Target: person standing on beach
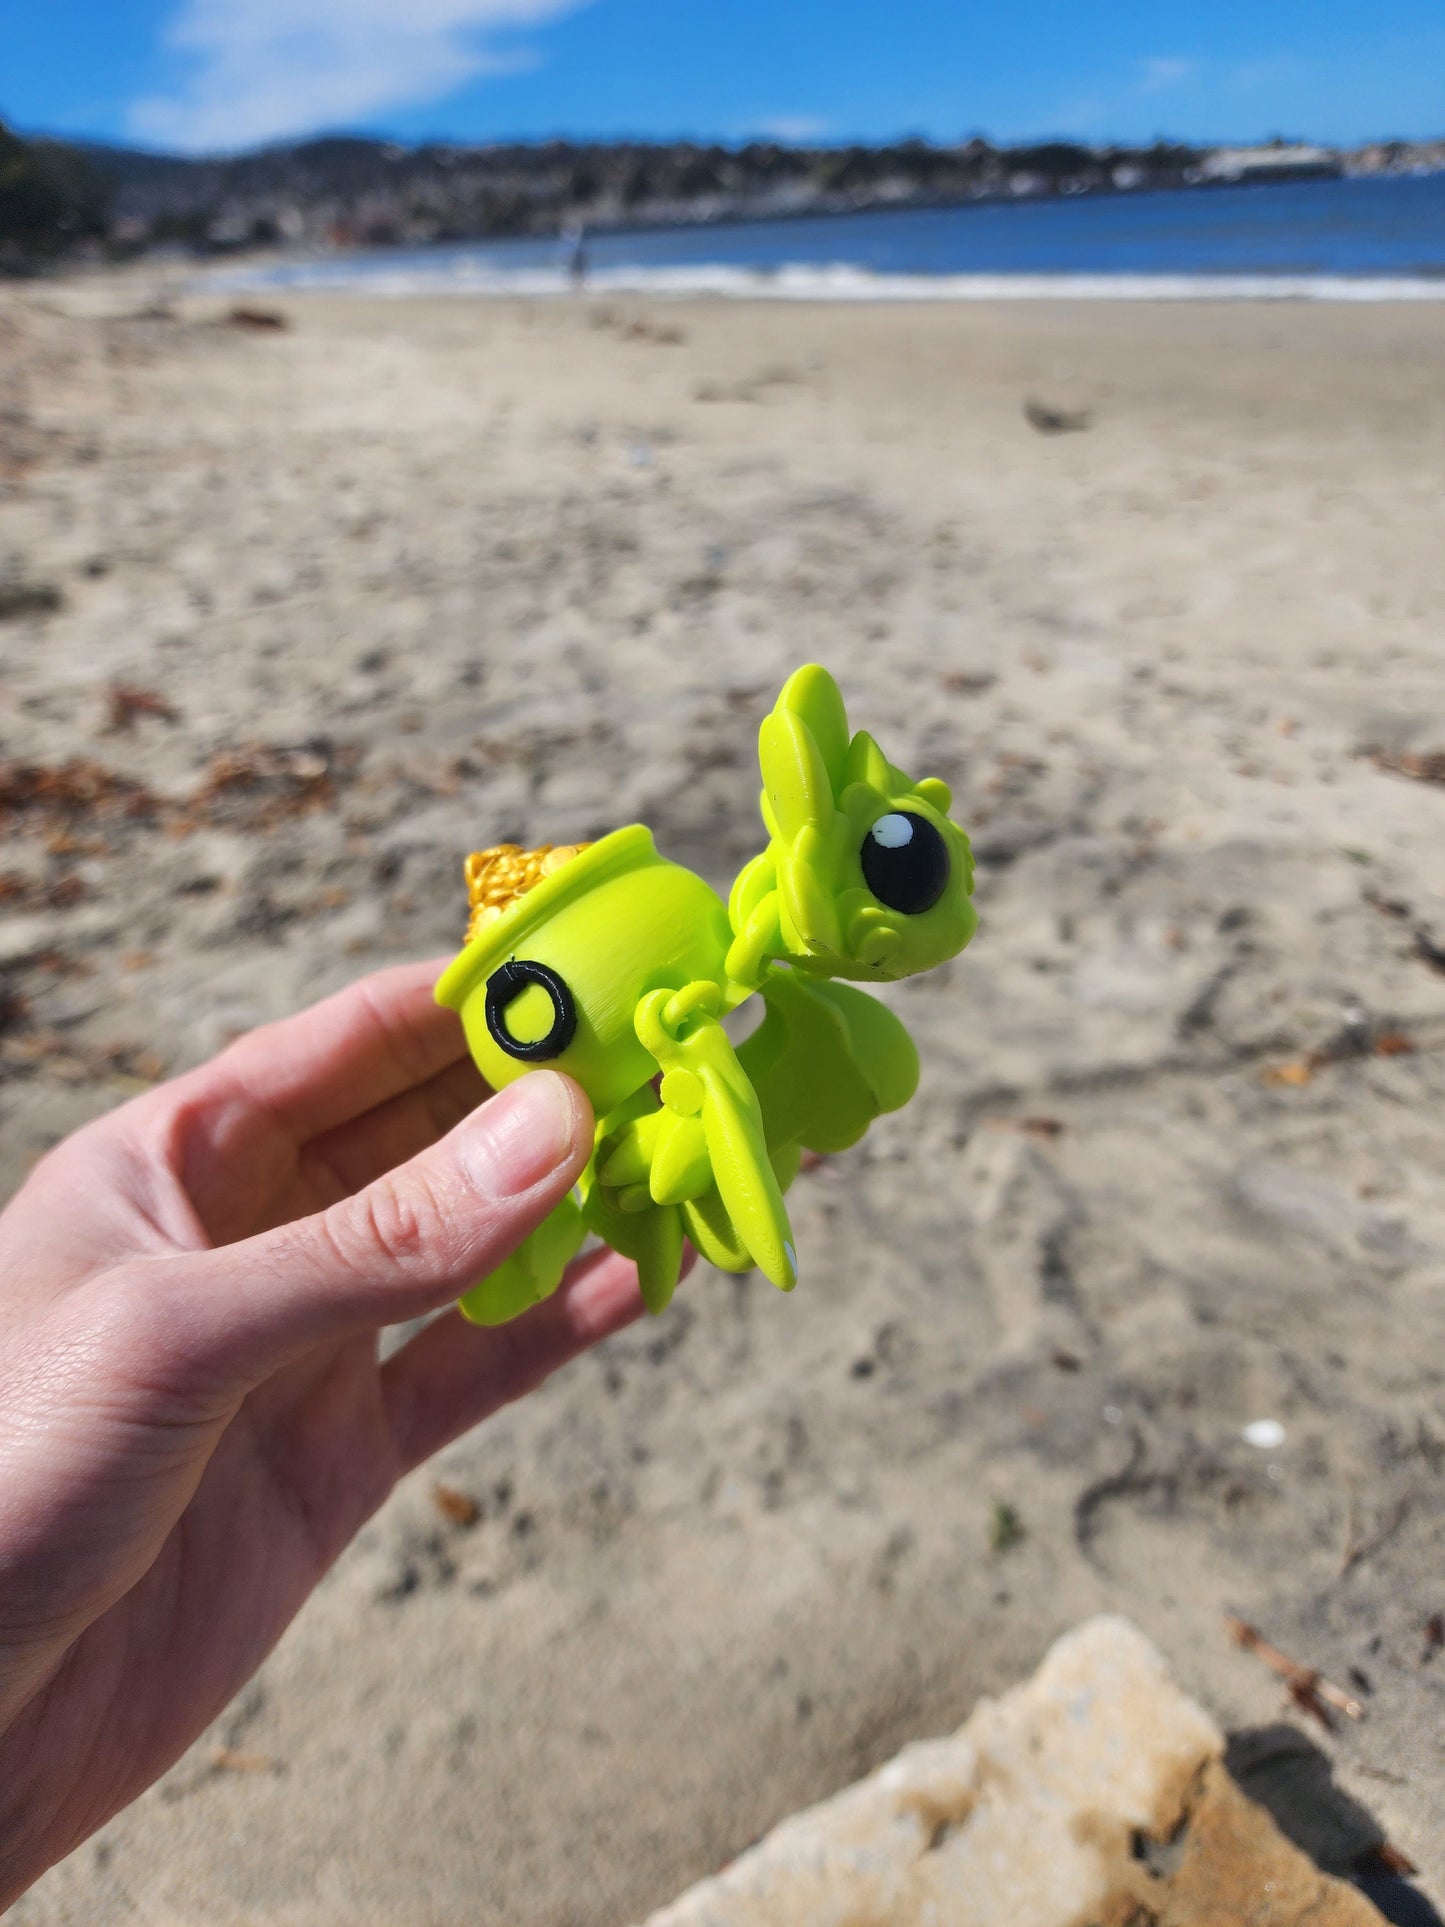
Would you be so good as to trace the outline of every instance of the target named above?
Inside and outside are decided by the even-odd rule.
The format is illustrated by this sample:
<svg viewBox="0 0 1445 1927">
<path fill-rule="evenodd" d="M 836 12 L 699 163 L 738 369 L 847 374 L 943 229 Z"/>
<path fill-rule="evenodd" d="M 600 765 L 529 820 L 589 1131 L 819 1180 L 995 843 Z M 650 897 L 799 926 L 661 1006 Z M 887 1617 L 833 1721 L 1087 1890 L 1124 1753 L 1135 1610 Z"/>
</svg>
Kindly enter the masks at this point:
<svg viewBox="0 0 1445 1927">
<path fill-rule="evenodd" d="M 570 248 L 568 272 L 574 290 L 581 291 L 585 284 L 589 267 L 585 226 L 580 224 L 568 234 Z"/>
<path fill-rule="evenodd" d="M 607 1250 L 578 1259 L 557 1294 L 511 1325 L 481 1330 L 446 1310 L 382 1361 L 379 1330 L 437 1312 L 509 1254 L 576 1182 L 593 1145 L 588 1100 L 566 1077 L 537 1071 L 489 1099 L 453 1014 L 434 1003 L 435 963 L 382 971 L 300 1015 L 245 1036 L 217 1058 L 98 1119 L 44 1157 L 0 1219 L 0 1910 L 163 1773 L 251 1676 L 328 1567 L 403 1475 L 641 1311 L 634 1267 Z"/>
</svg>

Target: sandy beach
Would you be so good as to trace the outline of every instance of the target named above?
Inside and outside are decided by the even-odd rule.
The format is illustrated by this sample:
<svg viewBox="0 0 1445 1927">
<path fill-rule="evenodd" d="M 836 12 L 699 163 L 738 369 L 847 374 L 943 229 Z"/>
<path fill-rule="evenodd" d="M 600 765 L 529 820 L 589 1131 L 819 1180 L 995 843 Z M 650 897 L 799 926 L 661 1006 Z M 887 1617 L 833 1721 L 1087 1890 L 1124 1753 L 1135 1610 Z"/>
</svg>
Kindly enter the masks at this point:
<svg viewBox="0 0 1445 1927">
<path fill-rule="evenodd" d="M 1088 1613 L 1127 1612 L 1250 1761 L 1291 1721 L 1328 1757 L 1341 1794 L 1312 1851 L 1345 1872 L 1363 1808 L 1445 1902 L 1445 1658 L 1428 1630 L 1445 1590 L 1445 303 L 905 306 L 267 298 L 285 327 L 247 326 L 149 271 L 0 290 L 0 1192 L 56 1137 L 128 1093 L 384 962 L 453 951 L 465 926 L 464 854 L 500 840 L 573 842 L 635 820 L 723 889 L 758 844 L 756 726 L 793 665 L 821 660 L 896 762 L 947 779 L 978 856 L 979 937 L 962 959 L 890 995 L 924 1050 L 917 1101 L 793 1191 L 802 1280 L 794 1295 L 699 1269 L 668 1313 L 621 1336 L 408 1482 L 344 1557 L 251 1687 L 165 1781 L 18 1904 L 21 1927 L 107 1921 L 211 1927 L 623 1927 L 913 1738 L 949 1731 Z M 1366 1716 L 1326 1734 L 1224 1630 L 1230 1612 L 1361 1697 Z"/>
</svg>

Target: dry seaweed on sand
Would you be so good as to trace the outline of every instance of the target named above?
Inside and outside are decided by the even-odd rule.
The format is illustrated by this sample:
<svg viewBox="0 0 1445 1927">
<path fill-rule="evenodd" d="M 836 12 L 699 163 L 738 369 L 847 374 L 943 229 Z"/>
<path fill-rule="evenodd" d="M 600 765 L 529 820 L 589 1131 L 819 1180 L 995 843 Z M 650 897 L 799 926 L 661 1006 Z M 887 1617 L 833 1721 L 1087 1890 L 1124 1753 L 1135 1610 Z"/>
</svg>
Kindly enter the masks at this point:
<svg viewBox="0 0 1445 1927">
<path fill-rule="evenodd" d="M 161 1081 L 167 1073 L 167 1061 L 149 1046 L 123 1041 L 91 1048 L 80 1045 L 53 1026 L 32 1024 L 28 1000 L 15 992 L 0 996 L 0 1072 L 8 1076 L 41 1072 L 63 1084 L 77 1085 L 102 1084 L 124 1095 L 138 1094 Z"/>
<path fill-rule="evenodd" d="M 1395 751 L 1373 748 L 1363 752 L 1380 770 L 1429 784 L 1445 785 L 1445 749 L 1419 752 Z"/>
<path fill-rule="evenodd" d="M 1265 1066 L 1261 1074 L 1263 1083 L 1276 1087 L 1302 1087 L 1311 1083 L 1320 1070 L 1358 1056 L 1395 1057 L 1413 1054 L 1420 1047 L 1405 1033 L 1392 1028 L 1376 1032 L 1362 1047 L 1342 1044 L 1310 1051 L 1299 1058 Z"/>
<path fill-rule="evenodd" d="M 137 818 L 156 814 L 161 800 L 144 784 L 92 759 L 76 756 L 58 764 L 16 762 L 0 766 L 0 826 L 15 818 L 65 822 L 108 817 Z"/>
<path fill-rule="evenodd" d="M 57 765 L 21 762 L 0 765 L 0 828 L 17 821 L 38 821 L 70 831 L 79 823 L 95 825 L 111 821 L 144 819 L 159 822 L 180 834 L 199 827 L 226 825 L 266 830 L 282 820 L 333 805 L 339 781 L 355 769 L 359 751 L 315 737 L 296 746 L 242 744 L 215 754 L 196 788 L 188 796 L 164 797 L 143 783 L 91 758 L 75 757 Z"/>
<path fill-rule="evenodd" d="M 354 767 L 357 753 L 333 745 L 328 739 L 316 738 L 291 748 L 248 743 L 216 755 L 204 779 L 188 803 L 189 812 L 204 821 L 218 821 L 236 813 L 249 818 L 264 829 L 280 819 L 328 806 L 335 799 L 337 778 Z"/>
<path fill-rule="evenodd" d="M 439 1480 L 433 1487 L 431 1496 L 435 1508 L 448 1523 L 461 1530 L 466 1530 L 478 1523 L 482 1515 L 482 1508 L 478 1501 L 460 1488 Z"/>
<path fill-rule="evenodd" d="M 17 871 L 0 872 L 0 905 L 18 910 L 67 909 L 84 900 L 90 893 L 84 878 L 72 871 L 50 878 L 30 878 Z"/>
<path fill-rule="evenodd" d="M 290 318 L 279 311 L 252 306 L 239 305 L 230 309 L 225 318 L 225 324 L 231 327 L 252 332 L 276 332 L 288 330 L 291 325 Z"/>
<path fill-rule="evenodd" d="M 131 683 L 116 683 L 109 692 L 106 731 L 111 734 L 129 732 L 139 718 L 146 717 L 170 723 L 179 721 L 179 710 L 160 692 Z"/>
<path fill-rule="evenodd" d="M 1253 1654 L 1282 1679 L 1293 1702 L 1311 1715 L 1328 1731 L 1334 1731 L 1336 1712 L 1357 1721 L 1364 1717 L 1364 1709 L 1360 1701 L 1326 1679 L 1319 1671 L 1293 1659 L 1268 1642 L 1253 1624 L 1228 1614 L 1225 1619 L 1226 1630 L 1237 1645 Z"/>
</svg>

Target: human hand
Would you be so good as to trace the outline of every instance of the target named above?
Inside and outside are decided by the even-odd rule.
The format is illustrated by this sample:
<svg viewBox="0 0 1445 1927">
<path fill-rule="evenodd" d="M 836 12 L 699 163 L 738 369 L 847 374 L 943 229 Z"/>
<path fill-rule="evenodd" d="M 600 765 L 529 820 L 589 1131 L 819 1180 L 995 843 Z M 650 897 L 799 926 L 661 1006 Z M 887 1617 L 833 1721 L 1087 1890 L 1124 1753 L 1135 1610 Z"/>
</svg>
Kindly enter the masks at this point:
<svg viewBox="0 0 1445 1927">
<path fill-rule="evenodd" d="M 556 1073 L 531 1073 L 488 1102 L 454 1014 L 433 1004 L 435 964 L 384 970 L 301 1015 L 248 1034 L 216 1059 L 97 1120 L 48 1154 L 0 1219 L 0 1908 L 162 1773 L 250 1676 L 337 1554 L 407 1470 L 641 1310 L 633 1267 L 606 1250 L 576 1261 L 556 1295 L 511 1325 L 480 1330 L 450 1311 L 380 1363 L 378 1329 L 437 1310 L 494 1267 L 573 1185 L 591 1149 L 591 1117 L 584 1095 Z"/>
</svg>

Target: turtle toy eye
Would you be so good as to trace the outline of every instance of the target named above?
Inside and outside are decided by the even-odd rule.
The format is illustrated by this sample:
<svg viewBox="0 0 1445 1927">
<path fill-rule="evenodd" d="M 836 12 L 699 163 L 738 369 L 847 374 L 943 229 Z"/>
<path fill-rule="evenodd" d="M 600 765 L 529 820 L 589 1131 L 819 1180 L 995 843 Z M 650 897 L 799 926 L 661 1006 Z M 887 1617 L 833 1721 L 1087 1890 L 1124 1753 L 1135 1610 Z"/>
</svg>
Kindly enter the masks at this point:
<svg viewBox="0 0 1445 1927">
<path fill-rule="evenodd" d="M 872 826 L 864 840 L 860 854 L 863 875 L 870 891 L 883 905 L 907 915 L 921 914 L 937 903 L 948 886 L 951 863 L 944 840 L 935 827 L 924 818 L 911 812 L 893 812 L 880 817 Z"/>
</svg>

